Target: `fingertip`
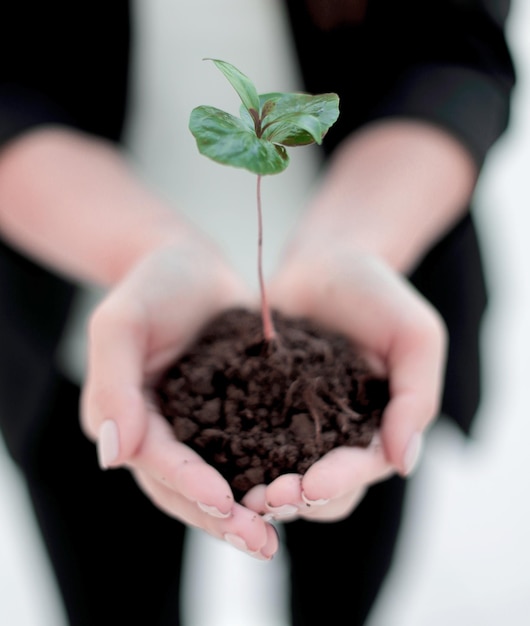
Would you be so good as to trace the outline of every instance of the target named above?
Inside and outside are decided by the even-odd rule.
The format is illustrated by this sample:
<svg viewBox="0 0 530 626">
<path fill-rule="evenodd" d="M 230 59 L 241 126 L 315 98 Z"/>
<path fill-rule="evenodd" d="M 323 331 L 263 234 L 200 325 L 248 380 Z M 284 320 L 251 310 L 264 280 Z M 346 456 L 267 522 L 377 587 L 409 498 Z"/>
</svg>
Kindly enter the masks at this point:
<svg viewBox="0 0 530 626">
<path fill-rule="evenodd" d="M 253 487 L 245 494 L 240 503 L 247 508 L 261 515 L 266 513 L 266 485 L 262 484 Z"/>
<path fill-rule="evenodd" d="M 100 468 L 104 470 L 108 469 L 116 462 L 119 457 L 120 449 L 119 433 L 118 426 L 114 420 L 106 419 L 100 426 L 97 441 L 97 455 Z"/>
<path fill-rule="evenodd" d="M 225 519 L 229 517 L 232 513 L 231 508 L 228 512 L 224 512 L 215 506 L 205 504 L 197 500 L 197 505 L 201 511 L 202 511 L 215 518 L 221 519 Z"/>
<path fill-rule="evenodd" d="M 423 440 L 423 434 L 435 418 L 438 408 L 417 393 L 402 393 L 396 395 L 387 406 L 383 415 L 381 434 L 384 451 L 389 463 L 393 465 L 401 476 L 406 477 L 413 473 L 421 455 Z"/>
<path fill-rule="evenodd" d="M 280 545 L 280 538 L 279 533 L 275 526 L 267 522 L 266 528 L 267 534 L 267 538 L 266 545 L 262 548 L 260 552 L 265 560 L 271 560 L 275 556 L 279 549 Z"/>
<path fill-rule="evenodd" d="M 402 466 L 404 476 L 407 477 L 411 475 L 415 470 L 420 460 L 423 447 L 423 435 L 419 432 L 414 432 L 410 438 L 405 449 Z"/>
<path fill-rule="evenodd" d="M 215 518 L 224 519 L 232 517 L 235 501 L 231 491 L 226 492 L 226 486 L 223 482 L 223 478 L 219 485 L 219 494 L 215 492 L 205 498 L 207 500 L 211 502 L 216 502 L 213 504 L 208 504 L 197 499 L 197 504 L 200 509 Z M 215 486 L 213 482 L 211 486 Z M 225 492 L 223 496 L 223 491 Z"/>
<path fill-rule="evenodd" d="M 420 431 L 413 431 L 409 434 L 405 433 L 401 433 L 393 438 L 387 433 L 383 438 L 383 444 L 386 456 L 389 462 L 403 478 L 411 476 L 417 467 L 422 454 L 424 437 Z"/>
<path fill-rule="evenodd" d="M 329 498 L 319 498 L 314 500 L 308 497 L 307 496 L 303 490 L 302 492 L 302 499 L 306 506 L 311 507 L 318 506 L 322 506 L 328 503 L 329 502 Z"/>
<path fill-rule="evenodd" d="M 296 505 L 301 504 L 301 493 L 302 475 L 294 473 L 282 474 L 266 486 L 266 491 L 265 496 L 267 506 L 272 508 L 288 504 Z"/>
<path fill-rule="evenodd" d="M 198 507 L 204 512 L 216 518 L 229 518 L 232 514 L 235 501 L 229 484 L 223 476 L 213 467 L 209 465 L 197 456 L 195 460 L 183 459 L 171 469 L 171 460 L 168 466 L 168 476 L 171 487 L 189 500 L 196 502 Z"/>
<path fill-rule="evenodd" d="M 136 454 L 145 435 L 147 424 L 146 408 L 141 391 L 130 389 L 106 389 L 97 394 L 90 394 L 85 410 L 90 416 L 90 428 L 84 428 L 95 434 L 98 461 L 101 468 L 106 469 L 122 465 Z M 83 423 L 87 424 L 89 420 L 85 418 Z"/>
</svg>

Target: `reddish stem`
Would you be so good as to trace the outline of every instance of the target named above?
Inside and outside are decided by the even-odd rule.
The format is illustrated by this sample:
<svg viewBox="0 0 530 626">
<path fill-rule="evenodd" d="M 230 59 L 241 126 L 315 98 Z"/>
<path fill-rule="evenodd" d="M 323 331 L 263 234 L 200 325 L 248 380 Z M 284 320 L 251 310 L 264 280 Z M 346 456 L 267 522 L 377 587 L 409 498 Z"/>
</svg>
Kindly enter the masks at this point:
<svg viewBox="0 0 530 626">
<path fill-rule="evenodd" d="M 261 190 L 261 175 L 257 176 L 257 202 L 258 224 L 258 273 L 261 298 L 261 311 L 264 337 L 266 341 L 270 342 L 275 338 L 276 334 L 272 318 L 270 307 L 268 303 L 263 274 L 262 259 L 263 254 L 262 249 L 263 234 L 262 215 Z"/>
</svg>

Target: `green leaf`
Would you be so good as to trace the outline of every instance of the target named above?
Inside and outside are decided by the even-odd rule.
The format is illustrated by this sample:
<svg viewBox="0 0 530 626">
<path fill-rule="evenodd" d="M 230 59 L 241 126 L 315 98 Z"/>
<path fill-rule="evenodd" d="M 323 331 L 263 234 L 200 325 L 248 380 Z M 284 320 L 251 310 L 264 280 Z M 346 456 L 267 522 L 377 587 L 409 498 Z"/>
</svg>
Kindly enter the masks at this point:
<svg viewBox="0 0 530 626">
<path fill-rule="evenodd" d="M 264 113 L 261 126 L 263 133 L 262 137 L 287 146 L 306 145 L 313 142 L 320 144 L 329 129 L 339 117 L 339 97 L 333 93 L 314 95 L 295 93 L 280 94 L 274 93 L 261 96 L 264 100 L 261 106 Z"/>
<path fill-rule="evenodd" d="M 287 167 L 289 160 L 285 147 L 298 146 L 321 142 L 330 127 L 336 120 L 339 114 L 339 98 L 334 92 L 315 96 L 301 93 L 270 93 L 259 95 L 252 81 L 230 63 L 216 59 L 207 59 L 212 61 L 234 87 L 242 102 L 239 119 L 214 107 L 201 106 L 193 110 L 190 119 L 190 129 L 195 137 L 200 152 L 218 162 L 246 169 L 257 174 L 273 174 L 281 172 Z"/>
<path fill-rule="evenodd" d="M 216 108 L 207 106 L 200 106 L 192 110 L 190 118 L 189 128 L 196 140 L 199 152 L 217 162 L 227 165 L 243 168 L 260 175 L 276 174 L 285 170 L 289 162 L 289 157 L 284 147 L 263 139 L 258 138 L 253 130 L 248 126 L 248 122 Z"/>
<path fill-rule="evenodd" d="M 278 120 L 265 127 L 263 131 L 262 138 L 272 142 L 288 146 L 295 146 L 306 145 L 316 143 L 321 144 L 323 135 L 321 124 L 316 116 L 306 115 L 299 113 L 294 113 L 290 115 L 284 115 Z"/>
<path fill-rule="evenodd" d="M 230 82 L 238 94 L 244 106 L 249 112 L 254 110 L 259 118 L 260 110 L 260 100 L 256 89 L 252 81 L 245 75 L 230 63 L 217 59 L 204 59 L 211 60 Z"/>
</svg>

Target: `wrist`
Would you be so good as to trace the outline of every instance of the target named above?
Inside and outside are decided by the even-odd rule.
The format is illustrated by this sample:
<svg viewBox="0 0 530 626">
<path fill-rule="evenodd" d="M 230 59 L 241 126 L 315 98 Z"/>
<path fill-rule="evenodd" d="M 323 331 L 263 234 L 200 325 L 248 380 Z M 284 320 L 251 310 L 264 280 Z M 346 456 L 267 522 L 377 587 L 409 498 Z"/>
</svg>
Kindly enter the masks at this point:
<svg viewBox="0 0 530 626">
<path fill-rule="evenodd" d="M 410 271 L 427 250 L 457 222 L 466 210 L 476 179 L 476 168 L 470 155 L 462 145 L 442 130 L 423 123 L 409 121 L 389 120 L 366 128 L 345 140 L 334 156 L 293 243 L 294 248 L 310 247 L 314 250 L 343 246 L 381 258 L 397 271 L 404 273 Z"/>
<path fill-rule="evenodd" d="M 74 279 L 106 286 L 114 284 L 143 256 L 153 249 L 183 240 L 188 236 L 190 228 L 176 213 L 139 181 L 122 153 L 111 143 L 67 128 L 51 127 L 32 130 L 5 146 L 0 158 L 0 226 L 4 237 L 29 256 Z"/>
</svg>

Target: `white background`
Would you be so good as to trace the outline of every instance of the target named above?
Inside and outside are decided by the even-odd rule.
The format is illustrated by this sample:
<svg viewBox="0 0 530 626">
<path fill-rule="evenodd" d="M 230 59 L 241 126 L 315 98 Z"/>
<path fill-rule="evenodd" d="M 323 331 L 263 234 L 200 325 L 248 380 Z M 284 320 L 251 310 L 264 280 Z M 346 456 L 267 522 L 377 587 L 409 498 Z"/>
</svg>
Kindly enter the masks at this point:
<svg viewBox="0 0 530 626">
<path fill-rule="evenodd" d="M 405 528 L 393 572 L 369 626 L 470 626 L 528 626 L 530 611 L 530 499 L 528 495 L 528 447 L 530 424 L 525 393 L 530 381 L 530 238 L 530 37 L 530 4 L 521 0 L 514 2 L 509 24 L 509 35 L 519 74 L 511 128 L 488 159 L 478 190 L 477 214 L 484 244 L 492 297 L 483 337 L 486 359 L 484 399 L 473 440 L 466 444 L 452 429 L 437 429 L 428 442 L 420 469 L 414 478 Z M 273 564 L 256 563 L 216 542 L 195 537 L 191 545 L 187 595 L 189 626 L 285 626 L 280 611 L 268 599 L 282 586 L 281 557 Z M 63 626 L 61 608 L 18 473 L 0 445 L 0 626 Z M 150 165 L 149 150 L 161 152 L 158 158 L 174 164 L 175 153 L 164 154 L 164 136 L 146 132 L 149 122 L 131 132 L 131 150 L 147 179 L 170 192 L 171 170 Z M 246 266 L 254 267 L 254 239 L 232 255 Z M 222 105 L 217 96 L 225 87 L 210 84 L 197 103 Z M 238 57 L 224 46 L 221 50 L 197 50 L 196 58 L 217 55 L 232 61 Z M 271 185 L 269 226 L 274 230 L 274 212 L 283 192 Z M 296 161 L 289 181 L 298 183 L 300 204 L 305 183 Z M 215 165 L 200 165 L 211 184 L 216 187 Z M 206 216 L 221 231 L 226 213 Z M 199 82 L 213 75 L 199 65 Z M 283 85 L 262 85 L 259 91 L 284 89 Z M 242 194 L 254 193 L 244 180 Z M 249 57 L 247 67 L 257 68 L 258 64 Z M 162 8 L 164 0 L 153 0 L 153 6 Z M 250 47 L 259 45 L 252 33 Z M 248 2 L 253 11 L 260 3 Z M 287 228 L 297 212 L 287 218 Z M 153 73 L 152 80 L 165 80 Z M 156 62 L 156 49 L 150 62 Z M 209 603 L 201 601 L 208 593 Z M 193 4 L 200 11 L 201 1 Z"/>
</svg>

